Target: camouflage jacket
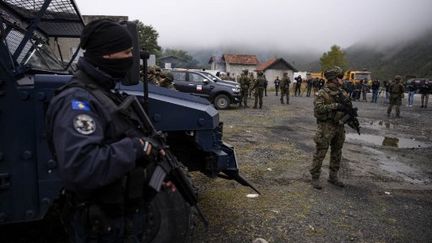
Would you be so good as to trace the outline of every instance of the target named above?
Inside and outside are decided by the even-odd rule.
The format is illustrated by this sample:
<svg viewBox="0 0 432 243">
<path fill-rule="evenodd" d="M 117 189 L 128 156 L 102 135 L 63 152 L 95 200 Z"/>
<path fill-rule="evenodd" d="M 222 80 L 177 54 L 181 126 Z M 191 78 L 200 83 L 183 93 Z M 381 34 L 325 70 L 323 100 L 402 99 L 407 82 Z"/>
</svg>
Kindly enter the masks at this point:
<svg viewBox="0 0 432 243">
<path fill-rule="evenodd" d="M 390 95 L 393 97 L 402 97 L 404 92 L 404 88 L 402 84 L 401 83 L 397 83 L 393 82 L 395 83 L 390 84 L 389 89 Z"/>
<path fill-rule="evenodd" d="M 343 112 L 338 111 L 338 107 L 337 98 L 338 95 L 343 95 L 349 98 L 349 95 L 343 89 L 339 88 L 335 89 L 331 89 L 327 86 L 319 91 L 314 101 L 314 115 L 316 119 L 320 122 L 324 122 L 329 121 L 333 123 L 338 121 L 343 116 Z"/>
<path fill-rule="evenodd" d="M 249 89 L 250 83 L 250 78 L 246 75 L 242 74 L 240 77 L 239 82 L 242 89 Z"/>
<path fill-rule="evenodd" d="M 283 89 L 288 89 L 291 82 L 290 78 L 288 77 L 283 77 L 280 83 L 280 88 Z"/>
</svg>

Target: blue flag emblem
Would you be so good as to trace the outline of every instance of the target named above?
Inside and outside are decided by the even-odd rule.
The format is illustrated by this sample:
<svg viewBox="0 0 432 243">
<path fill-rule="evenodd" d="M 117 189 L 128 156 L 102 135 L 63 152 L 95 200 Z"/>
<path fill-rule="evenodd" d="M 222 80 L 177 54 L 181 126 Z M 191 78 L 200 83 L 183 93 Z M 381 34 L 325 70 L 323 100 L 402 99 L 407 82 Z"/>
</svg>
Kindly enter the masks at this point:
<svg viewBox="0 0 432 243">
<path fill-rule="evenodd" d="M 90 107 L 88 102 L 86 101 L 84 101 L 72 100 L 72 108 L 73 110 L 90 111 Z"/>
</svg>

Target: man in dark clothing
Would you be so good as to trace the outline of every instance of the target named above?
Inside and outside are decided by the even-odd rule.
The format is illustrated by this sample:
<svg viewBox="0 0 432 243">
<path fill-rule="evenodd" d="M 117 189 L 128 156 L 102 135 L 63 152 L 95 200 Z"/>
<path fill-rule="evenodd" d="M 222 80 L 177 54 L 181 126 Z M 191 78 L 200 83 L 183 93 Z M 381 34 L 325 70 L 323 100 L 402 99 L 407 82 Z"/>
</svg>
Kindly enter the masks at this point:
<svg viewBox="0 0 432 243">
<path fill-rule="evenodd" d="M 60 176 L 64 183 L 67 205 L 70 205 L 70 211 L 64 220 L 69 229 L 71 242 L 141 242 L 144 227 L 143 222 L 143 206 L 147 198 L 144 192 L 146 173 L 150 173 L 148 166 L 158 156 L 163 156 L 164 151 L 157 148 L 150 138 L 146 138 L 129 116 L 118 109 L 124 99 L 123 95 L 112 91 L 120 80 L 124 79 L 133 63 L 132 50 L 132 38 L 126 28 L 112 21 L 104 19 L 91 22 L 84 29 L 81 36 L 81 47 L 85 50 L 84 57 L 80 58 L 77 71 L 70 82 L 58 90 L 51 101 L 46 116 L 49 140 L 58 164 Z M 130 181 L 135 182 L 133 186 L 129 185 Z M 134 113 L 128 110 L 128 114 Z"/>
<path fill-rule="evenodd" d="M 297 96 L 301 96 L 301 90 L 302 78 L 300 75 L 294 79 L 296 80 L 294 95 Z"/>
<path fill-rule="evenodd" d="M 274 81 L 275 91 L 276 96 L 278 96 L 278 94 L 280 83 L 279 77 L 278 75 Z"/>
<path fill-rule="evenodd" d="M 419 89 L 419 93 L 421 94 L 421 108 L 427 108 L 428 101 L 429 97 L 429 95 L 432 91 L 432 81 L 430 80 L 425 80 L 423 84 L 421 85 Z"/>
<path fill-rule="evenodd" d="M 321 78 L 319 81 L 318 90 L 319 88 L 319 90 L 323 88 L 325 84 L 325 80 Z"/>
<path fill-rule="evenodd" d="M 305 96 L 310 97 L 313 85 L 313 79 L 311 78 L 307 80 L 307 95 Z"/>
<path fill-rule="evenodd" d="M 374 80 L 372 83 L 372 101 L 370 102 L 375 103 L 377 103 L 379 89 L 380 87 L 380 81 L 378 80 Z"/>
</svg>

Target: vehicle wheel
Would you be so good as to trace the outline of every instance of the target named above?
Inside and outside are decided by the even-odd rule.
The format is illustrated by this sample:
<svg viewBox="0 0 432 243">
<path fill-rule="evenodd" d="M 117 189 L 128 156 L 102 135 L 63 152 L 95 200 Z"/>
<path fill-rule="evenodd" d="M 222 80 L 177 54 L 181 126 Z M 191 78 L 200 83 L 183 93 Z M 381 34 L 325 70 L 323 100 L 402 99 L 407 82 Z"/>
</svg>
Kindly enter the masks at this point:
<svg viewBox="0 0 432 243">
<path fill-rule="evenodd" d="M 230 104 L 230 100 L 228 96 L 224 94 L 220 94 L 216 96 L 214 100 L 214 106 L 218 109 L 226 109 L 228 108 Z"/>
<path fill-rule="evenodd" d="M 145 212 L 145 224 L 144 229 L 143 242 L 150 242 L 154 243 L 165 242 L 190 242 L 194 226 L 195 217 L 191 207 L 183 199 L 178 191 L 174 192 L 162 189 L 152 201 Z"/>
</svg>

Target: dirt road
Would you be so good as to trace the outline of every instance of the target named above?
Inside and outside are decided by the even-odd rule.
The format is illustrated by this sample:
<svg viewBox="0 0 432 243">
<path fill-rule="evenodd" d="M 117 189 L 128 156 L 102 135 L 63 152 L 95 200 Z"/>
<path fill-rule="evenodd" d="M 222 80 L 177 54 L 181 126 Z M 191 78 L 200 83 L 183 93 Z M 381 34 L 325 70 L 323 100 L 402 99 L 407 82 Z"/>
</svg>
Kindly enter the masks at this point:
<svg viewBox="0 0 432 243">
<path fill-rule="evenodd" d="M 194 178 L 199 187 L 202 209 L 209 219 L 211 225 L 206 233 L 200 224 L 194 236 L 194 242 L 249 242 L 258 237 L 275 242 L 432 242 L 432 108 L 420 109 L 417 99 L 414 108 L 402 107 L 401 118 L 386 118 L 386 105 L 380 99 L 378 104 L 359 102 L 354 103 L 359 109 L 359 118 L 362 128 L 360 137 L 352 128 L 346 127 L 347 138 L 344 146 L 340 176 L 347 185 L 343 190 L 325 182 L 328 175 L 328 155 L 325 159 L 321 179 L 324 188 L 320 191 L 312 188 L 308 171 L 314 150 L 313 138 L 316 126 L 313 114 L 313 98 L 305 97 L 291 97 L 290 105 L 281 105 L 277 97 L 269 91 L 269 96 L 265 97 L 263 110 L 234 108 L 220 112 L 221 119 L 224 123 L 224 140 L 235 146 L 241 172 L 246 177 L 261 191 L 262 195 L 254 198 L 246 197 L 254 191 L 230 181 L 208 179 L 195 173 Z"/>
</svg>

